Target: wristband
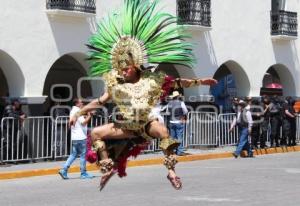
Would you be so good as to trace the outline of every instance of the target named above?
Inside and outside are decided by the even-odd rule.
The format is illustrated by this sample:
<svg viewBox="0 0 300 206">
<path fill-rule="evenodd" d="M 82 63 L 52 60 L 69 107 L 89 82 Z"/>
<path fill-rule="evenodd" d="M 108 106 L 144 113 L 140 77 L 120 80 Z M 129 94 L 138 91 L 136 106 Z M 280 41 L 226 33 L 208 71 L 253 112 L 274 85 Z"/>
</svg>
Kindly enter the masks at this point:
<svg viewBox="0 0 300 206">
<path fill-rule="evenodd" d="M 80 111 L 79 111 L 75 113 L 75 115 L 77 118 L 87 113 Z"/>
<path fill-rule="evenodd" d="M 196 86 L 201 85 L 201 81 L 198 79 L 193 79 L 192 84 L 191 82 L 190 86 Z"/>
</svg>

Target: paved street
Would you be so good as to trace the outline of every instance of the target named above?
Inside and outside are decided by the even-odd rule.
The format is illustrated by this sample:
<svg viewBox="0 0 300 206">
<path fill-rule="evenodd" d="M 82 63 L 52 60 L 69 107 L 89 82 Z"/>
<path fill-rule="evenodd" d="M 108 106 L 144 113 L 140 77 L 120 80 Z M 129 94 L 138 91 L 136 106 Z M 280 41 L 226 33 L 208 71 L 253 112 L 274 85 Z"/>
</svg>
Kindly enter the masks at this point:
<svg viewBox="0 0 300 206">
<path fill-rule="evenodd" d="M 10 206 L 11 205 L 28 205 L 32 206 L 49 205 L 70 205 L 74 206 L 79 205 L 95 205 L 99 206 L 103 205 L 116 206 L 124 205 L 133 206 L 141 205 L 146 206 L 151 205 L 176 206 L 205 205 L 209 206 L 220 205 L 228 206 L 241 205 L 246 206 L 265 205 L 280 206 L 285 205 L 292 206 L 296 206 L 300 205 L 300 153 L 290 153 L 259 156 L 253 159 L 222 159 L 179 163 L 177 171 L 181 176 L 184 183 L 182 191 L 177 191 L 172 188 L 166 178 L 166 172 L 163 166 L 153 166 L 128 168 L 128 178 L 120 179 L 114 176 L 102 193 L 98 191 L 97 186 L 99 179 L 99 175 L 95 173 L 98 177 L 91 180 L 82 180 L 78 178 L 79 174 L 70 174 L 71 179 L 64 181 L 57 175 L 8 180 L 4 180 L 0 181 L 0 205 Z"/>
</svg>

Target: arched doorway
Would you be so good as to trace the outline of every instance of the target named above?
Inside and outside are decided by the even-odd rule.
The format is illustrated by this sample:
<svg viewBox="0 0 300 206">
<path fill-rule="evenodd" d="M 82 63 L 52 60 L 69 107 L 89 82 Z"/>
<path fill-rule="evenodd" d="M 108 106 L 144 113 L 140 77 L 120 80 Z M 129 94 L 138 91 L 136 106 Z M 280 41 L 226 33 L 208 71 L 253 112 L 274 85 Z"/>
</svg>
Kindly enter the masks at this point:
<svg viewBox="0 0 300 206">
<path fill-rule="evenodd" d="M 260 93 L 262 95 L 268 95 L 291 96 L 295 96 L 296 92 L 294 79 L 291 73 L 287 67 L 281 64 L 276 64 L 271 66 L 270 66 L 266 72 L 262 80 L 262 85 Z"/>
<path fill-rule="evenodd" d="M 24 95 L 25 81 L 25 79 L 21 70 L 19 66 L 13 58 L 8 54 L 4 51 L 0 50 L 0 119 L 2 116 L 3 110 L 7 101 L 5 101 L 11 97 L 15 97 L 19 98 L 19 97 Z"/>
<path fill-rule="evenodd" d="M 59 58 L 51 67 L 48 73 L 44 84 L 43 95 L 48 96 L 48 97 L 45 103 L 45 109 L 49 111 L 53 104 L 61 103 L 63 105 L 70 105 L 71 100 L 76 97 L 84 98 L 88 98 L 92 96 L 92 89 L 90 83 L 87 81 L 83 81 L 79 84 L 80 78 L 87 76 L 87 71 L 82 64 L 77 61 L 75 57 L 71 54 L 67 54 Z M 80 90 L 80 96 L 78 96 L 77 90 Z"/>
<path fill-rule="evenodd" d="M 211 87 L 211 93 L 214 97 L 215 103 L 219 108 L 220 112 L 231 112 L 231 102 L 232 98 L 237 96 L 239 97 L 243 97 L 248 95 L 250 90 L 250 83 L 248 78 L 245 72 L 241 66 L 237 63 L 231 60 L 222 64 L 214 74 L 214 78 L 218 80 L 218 84 Z"/>
<path fill-rule="evenodd" d="M 19 97 L 24 95 L 25 83 L 25 79 L 23 74 L 19 66 L 15 60 L 8 54 L 4 51 L 0 50 L 0 96 Z"/>
<path fill-rule="evenodd" d="M 5 106 L 6 102 L 6 97 L 10 96 L 9 95 L 9 90 L 6 78 L 3 72 L 2 71 L 1 67 L 0 70 L 0 120 L 1 120 Z"/>
<path fill-rule="evenodd" d="M 0 69 L 0 97 L 4 97 L 9 96 L 9 88 L 7 82 L 7 80 L 3 72 L 1 66 Z"/>
</svg>

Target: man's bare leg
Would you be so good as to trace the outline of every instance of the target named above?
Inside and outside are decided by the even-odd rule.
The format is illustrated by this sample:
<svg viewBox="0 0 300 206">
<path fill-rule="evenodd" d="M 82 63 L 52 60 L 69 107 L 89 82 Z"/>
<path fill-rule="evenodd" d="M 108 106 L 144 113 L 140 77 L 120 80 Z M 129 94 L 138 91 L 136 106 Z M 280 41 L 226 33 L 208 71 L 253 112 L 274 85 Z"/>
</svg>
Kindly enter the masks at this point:
<svg viewBox="0 0 300 206">
<path fill-rule="evenodd" d="M 181 189 L 182 185 L 180 178 L 176 175 L 175 168 L 175 164 L 177 163 L 176 156 L 173 150 L 179 145 L 179 143 L 173 140 L 170 136 L 167 128 L 162 124 L 157 121 L 152 121 L 154 122 L 151 122 L 148 128 L 148 134 L 153 137 L 156 137 L 162 140 L 160 142 L 164 144 L 160 145 L 163 150 L 165 156 L 164 163 L 168 170 L 168 175 L 167 177 L 171 182 L 175 189 Z"/>
<path fill-rule="evenodd" d="M 105 143 L 104 140 L 111 139 L 126 139 L 135 137 L 133 133 L 129 131 L 114 127 L 114 126 L 115 125 L 112 123 L 104 125 L 94 128 L 91 133 L 91 134 L 93 142 L 93 145 L 97 152 L 99 162 L 98 163 L 101 168 L 101 173 L 104 173 L 103 174 L 100 181 L 100 191 L 102 190 L 110 178 L 115 174 L 113 170 L 114 163 L 113 162 L 108 156 Z"/>
</svg>

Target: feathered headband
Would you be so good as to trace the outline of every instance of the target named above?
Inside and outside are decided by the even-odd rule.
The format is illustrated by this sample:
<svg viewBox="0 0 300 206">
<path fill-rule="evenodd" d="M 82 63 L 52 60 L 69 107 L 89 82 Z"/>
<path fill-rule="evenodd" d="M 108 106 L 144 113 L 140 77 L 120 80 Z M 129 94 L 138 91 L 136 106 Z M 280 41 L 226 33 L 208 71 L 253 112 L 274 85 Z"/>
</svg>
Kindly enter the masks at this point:
<svg viewBox="0 0 300 206">
<path fill-rule="evenodd" d="M 102 20 L 98 25 L 98 30 L 89 40 L 89 45 L 87 45 L 90 49 L 89 58 L 91 65 L 91 76 L 101 75 L 113 69 L 120 70 L 129 65 L 136 65 L 138 68 L 144 64 L 158 64 L 162 63 L 179 64 L 192 67 L 194 60 L 192 53 L 192 47 L 190 43 L 184 41 L 188 36 L 183 34 L 180 28 L 177 24 L 177 19 L 169 14 L 161 12 L 155 12 L 159 0 L 154 0 L 152 3 L 148 0 L 124 0 L 124 9 L 119 13 L 112 13 Z"/>
</svg>

